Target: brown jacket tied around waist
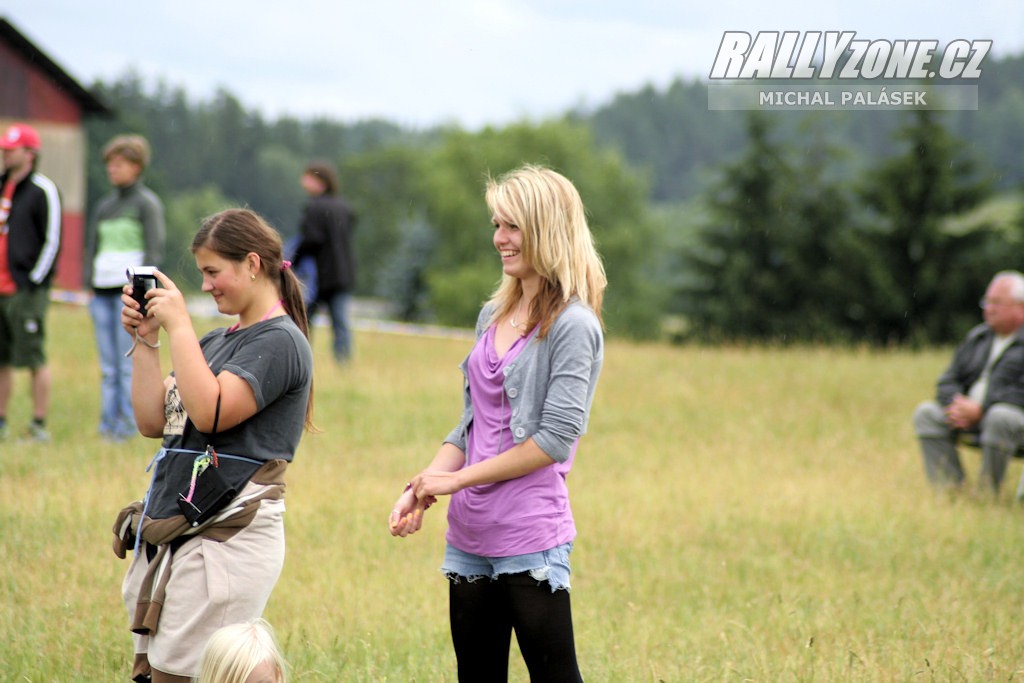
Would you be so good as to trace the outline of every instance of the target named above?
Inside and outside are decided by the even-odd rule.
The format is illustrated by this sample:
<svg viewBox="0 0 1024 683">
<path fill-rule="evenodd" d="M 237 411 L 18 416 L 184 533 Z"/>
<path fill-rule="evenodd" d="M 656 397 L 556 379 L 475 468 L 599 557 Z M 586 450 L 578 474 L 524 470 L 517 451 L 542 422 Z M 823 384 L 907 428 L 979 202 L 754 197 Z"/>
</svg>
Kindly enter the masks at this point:
<svg viewBox="0 0 1024 683">
<path fill-rule="evenodd" d="M 138 530 L 141 526 L 141 540 L 157 548 L 156 553 L 150 562 L 143 582 L 131 627 L 132 632 L 144 635 L 156 633 L 161 609 L 164 602 L 166 586 L 171 574 L 171 559 L 178 542 L 197 536 L 220 542 L 226 541 L 250 524 L 255 517 L 263 500 L 279 500 L 284 497 L 285 489 L 284 477 L 288 464 L 285 460 L 276 459 L 268 462 L 253 474 L 248 485 L 218 513 L 201 525 L 193 527 L 182 514 L 163 519 L 143 518 L 143 501 L 135 501 L 120 511 L 113 526 L 113 551 L 121 559 L 127 558 L 129 548 L 136 546 Z"/>
</svg>

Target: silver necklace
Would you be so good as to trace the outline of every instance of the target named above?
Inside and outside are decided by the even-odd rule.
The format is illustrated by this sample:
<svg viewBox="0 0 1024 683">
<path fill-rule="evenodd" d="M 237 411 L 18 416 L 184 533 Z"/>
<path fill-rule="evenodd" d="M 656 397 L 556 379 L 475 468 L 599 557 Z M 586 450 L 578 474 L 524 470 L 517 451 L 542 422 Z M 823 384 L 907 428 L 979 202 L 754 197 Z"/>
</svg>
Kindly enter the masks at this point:
<svg viewBox="0 0 1024 683">
<path fill-rule="evenodd" d="M 521 299 L 517 308 L 510 317 L 509 323 L 513 328 L 518 329 L 526 324 L 527 321 L 522 321 L 517 323 L 515 319 L 516 318 L 516 314 L 522 307 L 522 299 Z"/>
</svg>

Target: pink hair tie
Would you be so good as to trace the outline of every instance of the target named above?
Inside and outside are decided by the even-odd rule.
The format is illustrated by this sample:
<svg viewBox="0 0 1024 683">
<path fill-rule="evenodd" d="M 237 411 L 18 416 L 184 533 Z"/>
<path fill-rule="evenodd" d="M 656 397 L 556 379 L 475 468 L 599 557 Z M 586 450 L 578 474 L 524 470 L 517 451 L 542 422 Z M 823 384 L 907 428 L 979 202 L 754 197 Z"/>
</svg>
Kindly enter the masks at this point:
<svg viewBox="0 0 1024 683">
<path fill-rule="evenodd" d="M 284 271 L 291 267 L 292 263 L 288 260 L 283 260 L 281 266 L 281 271 Z"/>
</svg>

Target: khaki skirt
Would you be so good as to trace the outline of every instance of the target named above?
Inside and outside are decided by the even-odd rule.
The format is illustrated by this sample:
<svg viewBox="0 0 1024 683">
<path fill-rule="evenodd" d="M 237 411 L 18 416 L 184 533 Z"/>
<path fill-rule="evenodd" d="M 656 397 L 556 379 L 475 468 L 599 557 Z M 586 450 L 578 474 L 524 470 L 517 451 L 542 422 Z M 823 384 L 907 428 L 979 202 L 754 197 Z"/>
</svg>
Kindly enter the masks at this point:
<svg viewBox="0 0 1024 683">
<path fill-rule="evenodd" d="M 202 651 L 209 637 L 221 626 L 251 620 L 261 616 L 282 569 L 285 555 L 285 539 L 283 517 L 285 508 L 283 500 L 261 500 L 259 511 L 250 524 L 226 541 L 221 542 L 201 537 L 190 539 L 174 552 L 164 602 L 156 632 L 149 635 L 133 635 L 135 655 L 147 655 L 150 667 L 166 673 L 188 677 L 198 676 Z M 131 620 L 135 612 L 141 586 L 148 564 L 146 552 L 141 551 L 133 558 L 122 587 L 122 594 Z M 246 496 L 254 485 L 250 483 L 239 495 Z"/>
</svg>

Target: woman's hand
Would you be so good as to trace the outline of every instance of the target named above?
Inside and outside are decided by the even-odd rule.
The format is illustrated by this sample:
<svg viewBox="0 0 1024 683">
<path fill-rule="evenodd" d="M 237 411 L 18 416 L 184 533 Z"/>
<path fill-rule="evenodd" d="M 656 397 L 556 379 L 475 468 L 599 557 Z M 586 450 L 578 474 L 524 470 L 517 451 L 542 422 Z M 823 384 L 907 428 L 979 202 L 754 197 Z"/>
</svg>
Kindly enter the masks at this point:
<svg viewBox="0 0 1024 683">
<path fill-rule="evenodd" d="M 460 481 L 461 470 L 452 471 L 436 470 L 424 470 L 411 481 L 410 486 L 418 499 L 433 498 L 440 495 L 450 495 L 464 488 Z"/>
<path fill-rule="evenodd" d="M 146 303 L 147 316 L 156 320 L 158 324 L 170 333 L 181 324 L 192 326 L 184 296 L 171 279 L 157 269 L 154 273 L 160 285 L 151 289 L 146 293 L 147 305 Z"/>
<path fill-rule="evenodd" d="M 134 336 L 138 335 L 151 343 L 156 343 L 158 336 L 160 325 L 158 321 L 150 315 L 143 316 L 139 303 L 132 297 L 133 289 L 132 284 L 126 284 L 122 289 L 121 301 L 123 305 L 121 313 L 121 325 L 127 333 Z"/>
<path fill-rule="evenodd" d="M 404 537 L 416 532 L 422 527 L 423 513 L 437 500 L 432 495 L 422 500 L 416 497 L 410 485 L 403 492 L 396 501 L 389 517 L 389 532 L 394 536 Z"/>
</svg>

